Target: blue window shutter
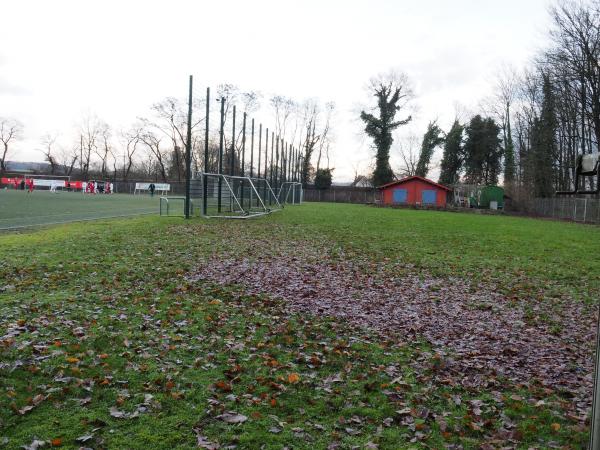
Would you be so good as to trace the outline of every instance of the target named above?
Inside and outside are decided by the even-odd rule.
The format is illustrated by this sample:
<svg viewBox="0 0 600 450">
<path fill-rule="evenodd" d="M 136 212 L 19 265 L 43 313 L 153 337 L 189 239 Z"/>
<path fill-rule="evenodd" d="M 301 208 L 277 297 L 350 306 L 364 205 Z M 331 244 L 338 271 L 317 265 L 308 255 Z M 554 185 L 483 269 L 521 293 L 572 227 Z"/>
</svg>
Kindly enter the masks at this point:
<svg viewBox="0 0 600 450">
<path fill-rule="evenodd" d="M 437 191 L 435 190 L 423 190 L 422 193 L 422 203 L 425 204 L 436 204 Z"/>
<path fill-rule="evenodd" d="M 406 203 L 407 201 L 407 189 L 394 189 L 393 194 L 393 202 L 396 203 Z"/>
</svg>

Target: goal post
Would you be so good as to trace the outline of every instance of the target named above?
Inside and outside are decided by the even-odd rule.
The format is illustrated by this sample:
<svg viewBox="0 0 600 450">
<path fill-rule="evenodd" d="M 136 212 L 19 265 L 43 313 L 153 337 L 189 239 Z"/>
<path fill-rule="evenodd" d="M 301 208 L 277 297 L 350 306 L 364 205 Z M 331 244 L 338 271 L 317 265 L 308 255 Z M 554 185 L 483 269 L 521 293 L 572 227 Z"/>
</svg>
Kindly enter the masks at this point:
<svg viewBox="0 0 600 450">
<path fill-rule="evenodd" d="M 302 183 L 298 182 L 283 182 L 280 187 L 277 197 L 280 204 L 284 205 L 287 204 L 301 204 L 303 200 L 303 190 Z"/>
<path fill-rule="evenodd" d="M 275 193 L 267 180 L 260 178 L 201 172 L 197 175 L 192 183 L 191 195 L 195 203 L 203 206 L 199 210 L 201 215 L 208 218 L 232 218 L 243 219 L 262 216 L 281 209 L 281 205 Z"/>
</svg>

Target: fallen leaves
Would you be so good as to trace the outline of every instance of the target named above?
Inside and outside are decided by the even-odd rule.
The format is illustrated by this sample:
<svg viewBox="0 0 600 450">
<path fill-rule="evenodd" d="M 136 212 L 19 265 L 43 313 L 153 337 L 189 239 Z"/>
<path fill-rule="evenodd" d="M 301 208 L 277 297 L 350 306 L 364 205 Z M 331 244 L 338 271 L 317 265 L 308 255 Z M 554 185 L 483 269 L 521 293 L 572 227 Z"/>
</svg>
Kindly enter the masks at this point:
<svg viewBox="0 0 600 450">
<path fill-rule="evenodd" d="M 574 399 L 573 406 L 585 411 L 589 406 L 590 378 L 583 375 L 592 371 L 590 356 L 594 319 L 583 304 L 576 302 L 561 304 L 559 308 L 542 311 L 543 305 L 534 305 L 538 315 L 554 313 L 553 321 L 572 324 L 558 335 L 543 324 L 527 325 L 528 303 L 516 304 L 490 287 L 478 285 L 475 290 L 465 281 L 436 279 L 409 273 L 401 277 L 393 276 L 396 268 L 389 263 L 324 258 L 328 250 L 297 243 L 295 254 L 282 254 L 273 248 L 272 255 L 250 258 L 244 256 L 213 258 L 203 263 L 193 275 L 187 277 L 191 280 L 206 280 L 224 285 L 242 286 L 244 294 L 251 296 L 267 295 L 283 299 L 292 313 L 331 317 L 355 326 L 371 329 L 383 336 L 395 335 L 402 339 L 426 339 L 437 350 L 428 363 L 429 368 L 444 378 L 446 384 L 482 389 L 500 376 L 509 378 L 513 383 L 526 383 L 533 379 L 540 381 L 544 386 L 570 392 Z M 347 356 L 348 350 L 343 343 L 332 350 L 336 355 Z M 281 365 L 276 359 L 270 358 L 264 363 L 276 369 Z M 320 357 L 310 357 L 310 363 L 314 368 L 320 364 Z M 280 244 L 266 243 L 265 252 Z M 575 371 L 566 371 L 563 367 L 575 367 Z"/>
<path fill-rule="evenodd" d="M 38 440 L 39 439 L 35 439 L 28 445 L 24 445 L 22 448 L 25 450 L 37 450 L 41 448 L 46 446 L 46 441 Z"/>
<path fill-rule="evenodd" d="M 288 383 L 293 384 L 297 383 L 300 381 L 300 377 L 299 374 L 295 373 L 290 373 L 289 375 L 288 373 L 287 379 Z"/>
<path fill-rule="evenodd" d="M 194 428 L 194 432 L 196 433 L 196 446 L 203 449 L 208 450 L 218 450 L 220 447 L 220 445 L 216 443 L 212 442 L 206 437 L 202 434 L 202 430 L 198 428 Z"/>
<path fill-rule="evenodd" d="M 224 381 L 217 381 L 214 385 L 217 389 L 223 392 L 232 392 L 232 388 L 231 384 Z"/>
<path fill-rule="evenodd" d="M 247 416 L 240 414 L 237 413 L 233 411 L 229 411 L 215 417 L 217 419 L 229 424 L 239 424 L 245 422 L 248 418 Z"/>
<path fill-rule="evenodd" d="M 123 411 L 120 410 L 115 407 L 111 407 L 109 411 L 111 417 L 126 419 L 129 419 L 134 418 L 139 416 L 139 412 L 137 411 L 130 413 Z"/>
</svg>

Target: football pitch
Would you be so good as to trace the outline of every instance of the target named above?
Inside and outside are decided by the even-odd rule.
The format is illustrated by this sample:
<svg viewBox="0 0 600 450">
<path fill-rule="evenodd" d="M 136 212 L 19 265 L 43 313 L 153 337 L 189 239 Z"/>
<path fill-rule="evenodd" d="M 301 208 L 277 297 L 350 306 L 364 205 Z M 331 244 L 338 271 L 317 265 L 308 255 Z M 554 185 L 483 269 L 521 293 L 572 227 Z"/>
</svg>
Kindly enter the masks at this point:
<svg viewBox="0 0 600 450">
<path fill-rule="evenodd" d="M 75 192 L 64 192 L 52 193 L 48 191 L 35 191 L 29 195 L 26 191 L 0 190 L 0 230 L 6 230 L 79 221 L 157 213 L 159 212 L 159 196 L 121 194 L 101 195 L 86 195 Z"/>
</svg>

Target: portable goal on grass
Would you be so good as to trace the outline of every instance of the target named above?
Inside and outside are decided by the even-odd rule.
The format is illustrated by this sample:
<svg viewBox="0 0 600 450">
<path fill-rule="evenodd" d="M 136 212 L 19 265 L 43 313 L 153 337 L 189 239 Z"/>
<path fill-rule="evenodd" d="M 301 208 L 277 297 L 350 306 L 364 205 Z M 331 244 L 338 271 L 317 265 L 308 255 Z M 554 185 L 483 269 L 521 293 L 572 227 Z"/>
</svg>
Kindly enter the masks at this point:
<svg viewBox="0 0 600 450">
<path fill-rule="evenodd" d="M 279 203 L 283 205 L 288 204 L 301 204 L 303 200 L 303 192 L 302 183 L 298 182 L 283 182 L 280 187 L 278 193 L 278 199 Z"/>
<path fill-rule="evenodd" d="M 160 216 L 185 216 L 185 206 L 186 196 L 172 196 L 168 197 L 162 196 L 160 199 L 160 207 L 159 205 Z M 193 214 L 193 202 L 191 202 L 191 209 L 190 213 Z"/>
<path fill-rule="evenodd" d="M 277 196 L 266 179 L 213 173 L 201 173 L 193 180 L 192 191 L 193 203 L 196 207 L 194 212 L 208 218 L 224 218 L 245 219 L 265 215 L 281 209 L 281 205 Z"/>
</svg>

